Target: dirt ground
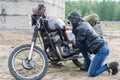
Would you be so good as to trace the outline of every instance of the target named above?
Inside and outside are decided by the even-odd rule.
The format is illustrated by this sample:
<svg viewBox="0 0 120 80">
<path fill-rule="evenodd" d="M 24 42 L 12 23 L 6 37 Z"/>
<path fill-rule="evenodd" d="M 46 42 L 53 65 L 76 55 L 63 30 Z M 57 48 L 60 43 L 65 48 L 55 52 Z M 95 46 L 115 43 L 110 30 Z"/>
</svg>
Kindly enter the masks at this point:
<svg viewBox="0 0 120 80">
<path fill-rule="evenodd" d="M 26 43 L 30 43 L 31 41 L 32 33 L 31 35 L 29 34 L 30 35 L 22 34 L 16 34 L 10 33 L 4 32 L 6 33 L 0 33 L 0 80 L 15 80 L 11 75 L 9 72 L 8 67 L 8 58 L 12 50 L 19 45 Z M 96 77 L 88 77 L 86 72 L 79 71 L 79 68 L 75 66 L 74 65 L 74 64 L 69 65 L 69 63 L 67 62 L 63 62 L 63 66 L 59 67 L 49 67 L 49 69 L 47 73 L 43 79 L 41 80 L 120 80 L 120 72 L 118 74 L 113 76 L 109 75 L 107 71 L 103 73 Z M 104 31 L 105 37 L 107 42 L 108 42 L 110 49 L 110 54 L 105 62 L 110 63 L 108 62 L 114 61 L 118 61 L 120 64 L 119 60 L 120 62 L 120 47 L 119 49 L 120 45 L 120 31 Z M 120 67 L 119 66 L 119 71 L 120 71 Z"/>
</svg>

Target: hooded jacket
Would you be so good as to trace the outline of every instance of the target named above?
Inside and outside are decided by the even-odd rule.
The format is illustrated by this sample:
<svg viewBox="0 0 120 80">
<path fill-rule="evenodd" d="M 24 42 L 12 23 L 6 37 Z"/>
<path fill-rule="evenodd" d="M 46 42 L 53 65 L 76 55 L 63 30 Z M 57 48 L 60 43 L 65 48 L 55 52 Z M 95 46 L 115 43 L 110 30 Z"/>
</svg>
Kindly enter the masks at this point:
<svg viewBox="0 0 120 80">
<path fill-rule="evenodd" d="M 75 40 L 75 44 L 73 44 L 73 47 L 79 47 L 80 45 L 85 47 L 88 52 L 90 53 L 94 53 L 95 54 L 105 43 L 105 42 L 94 30 L 88 22 L 81 22 L 74 30 Z"/>
</svg>

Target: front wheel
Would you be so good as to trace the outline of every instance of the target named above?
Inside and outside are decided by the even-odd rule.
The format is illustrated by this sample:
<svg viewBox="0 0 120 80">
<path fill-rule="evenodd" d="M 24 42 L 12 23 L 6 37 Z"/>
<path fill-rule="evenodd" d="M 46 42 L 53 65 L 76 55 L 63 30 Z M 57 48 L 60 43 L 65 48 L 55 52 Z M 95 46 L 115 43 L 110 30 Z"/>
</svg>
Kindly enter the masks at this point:
<svg viewBox="0 0 120 80">
<path fill-rule="evenodd" d="M 45 75 L 48 69 L 48 61 L 47 56 L 43 50 L 36 46 L 35 46 L 33 50 L 32 59 L 30 60 L 28 60 L 28 56 L 30 51 L 31 45 L 29 44 L 24 44 L 26 45 L 22 45 L 14 49 L 9 58 L 8 65 L 10 71 L 13 77 L 17 80 L 38 80 L 42 79 Z"/>
</svg>

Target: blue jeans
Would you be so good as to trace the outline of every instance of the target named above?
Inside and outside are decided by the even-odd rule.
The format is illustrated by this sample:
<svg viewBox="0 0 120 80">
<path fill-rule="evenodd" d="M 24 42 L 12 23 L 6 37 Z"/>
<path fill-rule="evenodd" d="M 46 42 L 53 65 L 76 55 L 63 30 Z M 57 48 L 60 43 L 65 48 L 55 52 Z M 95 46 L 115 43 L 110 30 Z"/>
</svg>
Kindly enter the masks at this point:
<svg viewBox="0 0 120 80">
<path fill-rule="evenodd" d="M 109 53 L 109 48 L 107 44 L 103 44 L 105 45 L 101 48 L 99 50 L 95 55 L 95 56 L 91 62 L 90 66 L 88 70 L 88 75 L 92 77 L 96 76 L 103 72 L 107 70 L 107 66 L 105 65 L 103 65 L 103 63 L 108 55 Z M 88 55 L 85 56 L 85 54 L 81 52 L 86 60 L 87 58 L 88 60 Z"/>
<path fill-rule="evenodd" d="M 86 48 L 81 45 L 79 48 L 79 49 L 83 56 L 85 60 L 86 61 L 90 62 L 91 61 L 90 56 L 91 55 L 87 52 Z"/>
</svg>

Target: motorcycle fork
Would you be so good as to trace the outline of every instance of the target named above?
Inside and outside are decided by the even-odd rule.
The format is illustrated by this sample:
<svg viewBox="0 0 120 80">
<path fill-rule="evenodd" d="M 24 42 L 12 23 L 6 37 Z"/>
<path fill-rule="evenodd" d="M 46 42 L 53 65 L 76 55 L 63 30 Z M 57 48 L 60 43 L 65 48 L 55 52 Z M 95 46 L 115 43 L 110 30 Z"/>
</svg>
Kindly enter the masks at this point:
<svg viewBox="0 0 120 80">
<path fill-rule="evenodd" d="M 31 46 L 28 58 L 28 60 L 31 60 L 32 59 L 32 55 L 33 51 L 36 41 L 38 34 L 38 28 L 39 27 L 35 26 L 33 34 Z"/>
</svg>

